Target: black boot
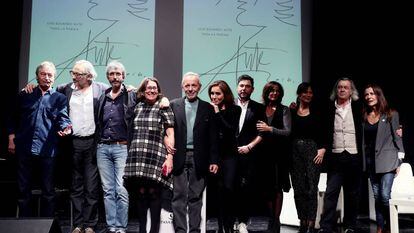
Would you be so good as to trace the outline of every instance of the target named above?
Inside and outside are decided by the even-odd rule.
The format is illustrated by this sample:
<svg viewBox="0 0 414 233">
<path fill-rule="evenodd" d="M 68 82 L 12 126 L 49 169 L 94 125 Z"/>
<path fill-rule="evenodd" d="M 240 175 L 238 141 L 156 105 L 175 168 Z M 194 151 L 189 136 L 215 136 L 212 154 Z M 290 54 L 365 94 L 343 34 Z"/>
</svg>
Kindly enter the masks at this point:
<svg viewBox="0 0 414 233">
<path fill-rule="evenodd" d="M 310 226 L 309 226 L 306 232 L 307 233 L 315 233 L 315 228 Z"/>
<path fill-rule="evenodd" d="M 300 220 L 300 224 L 299 228 L 298 233 L 306 233 L 308 228 L 307 225 L 307 224 L 306 220 Z"/>
<path fill-rule="evenodd" d="M 267 229 L 266 233 L 280 233 L 280 227 L 281 227 L 280 223 L 271 222 L 270 224 L 269 222 L 268 231 Z"/>
</svg>

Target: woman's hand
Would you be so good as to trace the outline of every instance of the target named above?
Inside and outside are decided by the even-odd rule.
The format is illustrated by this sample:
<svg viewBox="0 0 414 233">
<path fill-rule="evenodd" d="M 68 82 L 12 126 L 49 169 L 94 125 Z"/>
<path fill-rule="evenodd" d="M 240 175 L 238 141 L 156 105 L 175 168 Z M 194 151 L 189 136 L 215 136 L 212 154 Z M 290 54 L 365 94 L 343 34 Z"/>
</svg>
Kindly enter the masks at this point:
<svg viewBox="0 0 414 233">
<path fill-rule="evenodd" d="M 173 158 L 172 154 L 168 154 L 167 157 L 162 166 L 162 172 L 164 176 L 168 176 L 172 171 L 173 167 Z"/>
<path fill-rule="evenodd" d="M 218 105 L 215 104 L 211 102 L 210 104 L 213 106 L 215 113 L 218 113 L 220 110 L 218 106 Z"/>
<path fill-rule="evenodd" d="M 326 149 L 322 148 L 317 150 L 317 154 L 314 158 L 313 160 L 315 164 L 322 164 L 325 152 L 326 152 Z"/>
<path fill-rule="evenodd" d="M 259 120 L 256 125 L 258 131 L 261 132 L 270 132 L 272 131 L 272 127 L 268 126 L 265 122 Z"/>
<path fill-rule="evenodd" d="M 400 171 L 400 166 L 396 168 L 395 173 L 395 177 L 397 177 Z"/>
<path fill-rule="evenodd" d="M 167 136 L 167 134 L 164 138 L 164 144 L 166 147 L 168 154 L 170 154 L 174 155 L 176 151 L 176 148 L 174 148 L 175 141 L 173 137 L 171 136 Z"/>
</svg>

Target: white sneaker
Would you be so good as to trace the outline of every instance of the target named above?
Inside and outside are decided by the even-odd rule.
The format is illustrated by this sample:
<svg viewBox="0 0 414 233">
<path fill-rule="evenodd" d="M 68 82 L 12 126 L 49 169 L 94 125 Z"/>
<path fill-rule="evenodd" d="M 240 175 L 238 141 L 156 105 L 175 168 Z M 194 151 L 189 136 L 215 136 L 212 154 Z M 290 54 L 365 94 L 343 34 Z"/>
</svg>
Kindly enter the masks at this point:
<svg viewBox="0 0 414 233">
<path fill-rule="evenodd" d="M 241 233 L 248 233 L 247 226 L 245 223 L 240 223 L 238 226 L 238 232 Z"/>
</svg>

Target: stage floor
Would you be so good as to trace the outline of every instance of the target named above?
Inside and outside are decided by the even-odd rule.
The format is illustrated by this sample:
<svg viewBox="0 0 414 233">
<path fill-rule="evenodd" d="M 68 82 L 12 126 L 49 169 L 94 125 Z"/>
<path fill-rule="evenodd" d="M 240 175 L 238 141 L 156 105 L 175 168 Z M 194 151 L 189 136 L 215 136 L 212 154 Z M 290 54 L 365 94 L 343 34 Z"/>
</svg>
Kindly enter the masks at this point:
<svg viewBox="0 0 414 233">
<path fill-rule="evenodd" d="M 254 217 L 249 220 L 248 228 L 249 232 L 253 232 L 258 233 L 263 232 L 267 229 L 268 221 L 267 217 Z M 400 233 L 414 233 L 414 215 L 400 215 Z M 376 233 L 376 227 L 375 223 L 369 220 L 368 217 L 360 216 L 358 219 L 358 231 L 362 233 Z M 129 222 L 127 232 L 130 233 L 134 233 L 138 232 L 139 226 L 137 219 L 131 219 Z M 217 232 L 217 223 L 216 219 L 210 219 L 207 223 L 207 231 L 213 233 Z M 70 224 L 68 220 L 62 220 L 59 222 L 63 233 L 71 233 L 71 229 Z M 295 233 L 298 231 L 298 227 L 294 226 L 290 226 L 282 225 L 281 229 L 281 233 Z M 96 233 L 106 233 L 105 224 L 101 221 L 96 229 Z M 338 232 L 339 233 L 344 232 L 341 227 Z"/>
</svg>

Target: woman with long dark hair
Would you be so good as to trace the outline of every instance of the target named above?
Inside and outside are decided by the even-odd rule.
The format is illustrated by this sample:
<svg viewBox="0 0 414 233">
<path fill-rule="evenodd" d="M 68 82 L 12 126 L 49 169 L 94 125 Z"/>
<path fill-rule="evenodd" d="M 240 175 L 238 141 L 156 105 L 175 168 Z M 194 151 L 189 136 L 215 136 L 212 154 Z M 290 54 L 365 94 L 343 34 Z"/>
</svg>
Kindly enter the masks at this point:
<svg viewBox="0 0 414 233">
<path fill-rule="evenodd" d="M 220 142 L 219 146 L 220 150 L 219 171 L 217 179 L 213 179 L 213 182 L 217 182 L 216 190 L 212 190 L 217 201 L 218 219 L 220 233 L 226 232 L 233 232 L 233 225 L 235 220 L 235 216 L 233 203 L 237 168 L 237 157 L 238 153 L 236 137 L 241 111 L 241 108 L 235 104 L 233 94 L 228 84 L 225 81 L 219 80 L 213 83 L 209 86 L 208 91 L 211 100 L 211 104 L 214 108 L 215 112 L 215 117 L 219 130 L 219 134 Z"/>
<path fill-rule="evenodd" d="M 389 232 L 389 201 L 391 194 L 391 190 L 394 178 L 398 174 L 400 165 L 404 154 L 402 139 L 395 133 L 399 126 L 399 116 L 397 111 L 390 109 L 382 90 L 378 85 L 372 84 L 368 84 L 364 90 L 363 125 L 363 159 L 364 170 L 367 172 L 370 179 L 375 201 L 375 205 L 377 228 L 377 233 L 381 233 L 385 231 Z"/>
</svg>

